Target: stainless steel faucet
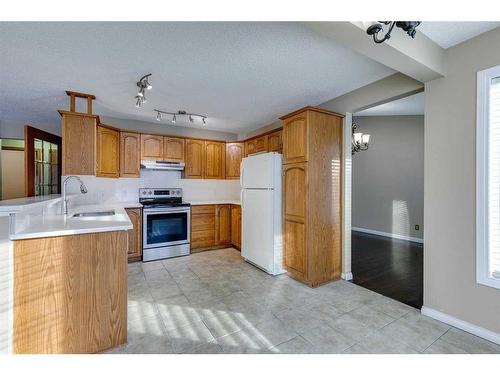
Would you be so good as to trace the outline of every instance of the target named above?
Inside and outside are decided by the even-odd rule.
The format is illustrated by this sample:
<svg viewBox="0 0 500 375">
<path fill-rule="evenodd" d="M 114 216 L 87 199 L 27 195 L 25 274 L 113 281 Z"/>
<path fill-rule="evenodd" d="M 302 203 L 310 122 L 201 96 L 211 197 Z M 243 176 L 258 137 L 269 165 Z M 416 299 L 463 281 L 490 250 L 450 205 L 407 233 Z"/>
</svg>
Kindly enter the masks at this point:
<svg viewBox="0 0 500 375">
<path fill-rule="evenodd" d="M 68 200 L 66 194 L 67 184 L 69 180 L 74 178 L 80 182 L 80 190 L 82 194 L 86 194 L 87 193 L 87 189 L 85 185 L 81 179 L 77 176 L 72 175 L 67 177 L 66 177 L 63 182 L 62 191 L 62 210 L 64 215 L 67 215 L 68 211 Z"/>
</svg>

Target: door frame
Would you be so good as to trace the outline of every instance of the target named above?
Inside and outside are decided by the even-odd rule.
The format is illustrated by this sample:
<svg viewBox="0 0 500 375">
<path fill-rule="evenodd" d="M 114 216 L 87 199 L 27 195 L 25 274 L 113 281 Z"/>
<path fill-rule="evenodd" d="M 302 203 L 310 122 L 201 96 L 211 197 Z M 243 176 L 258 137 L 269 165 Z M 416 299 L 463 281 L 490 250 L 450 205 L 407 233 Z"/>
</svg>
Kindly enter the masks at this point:
<svg viewBox="0 0 500 375">
<path fill-rule="evenodd" d="M 33 127 L 26 124 L 24 128 L 25 152 L 25 196 L 35 196 L 35 189 L 34 185 L 35 177 L 35 153 L 34 142 L 35 138 L 55 144 L 57 144 L 58 148 L 57 156 L 59 165 L 58 172 L 58 191 L 61 192 L 62 154 L 62 139 L 61 137 Z"/>
</svg>

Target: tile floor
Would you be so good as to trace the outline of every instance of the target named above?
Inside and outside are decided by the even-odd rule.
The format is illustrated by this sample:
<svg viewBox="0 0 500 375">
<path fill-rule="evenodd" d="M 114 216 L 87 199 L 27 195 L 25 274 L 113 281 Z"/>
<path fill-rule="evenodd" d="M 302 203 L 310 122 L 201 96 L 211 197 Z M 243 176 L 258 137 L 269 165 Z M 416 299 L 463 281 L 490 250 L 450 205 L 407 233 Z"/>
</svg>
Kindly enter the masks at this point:
<svg viewBox="0 0 500 375">
<path fill-rule="evenodd" d="M 500 353 L 499 346 L 422 315 L 418 310 L 348 282 L 340 281 L 311 289 L 284 275 L 273 277 L 244 262 L 236 249 L 223 249 L 155 262 L 129 264 L 128 344 L 116 349 L 111 353 Z"/>
</svg>

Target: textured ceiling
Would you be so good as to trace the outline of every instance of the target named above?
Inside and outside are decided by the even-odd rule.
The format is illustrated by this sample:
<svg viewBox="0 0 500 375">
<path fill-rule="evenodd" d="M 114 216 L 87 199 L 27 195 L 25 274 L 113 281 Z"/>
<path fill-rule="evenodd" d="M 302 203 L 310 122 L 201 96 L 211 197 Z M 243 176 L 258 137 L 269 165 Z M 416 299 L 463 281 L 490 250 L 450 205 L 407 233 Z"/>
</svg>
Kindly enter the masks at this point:
<svg viewBox="0 0 500 375">
<path fill-rule="evenodd" d="M 207 129 L 230 131 L 236 133 L 248 131 L 276 120 L 278 116 L 305 105 L 316 105 L 394 73 L 394 71 L 340 45 L 325 39 L 298 23 L 143 23 L 132 22 L 128 23 L 0 23 L 0 54 L 2 58 L 0 69 L 0 120 L 49 124 L 60 122 L 56 109 L 68 109 L 68 99 L 63 91 L 70 90 L 92 93 L 97 97 L 94 107 L 94 113 L 113 117 L 156 122 L 152 108 L 158 108 L 170 111 L 185 110 L 208 115 Z M 149 72 L 153 74 L 150 80 L 154 89 L 148 92 L 148 102 L 140 109 L 135 109 L 136 82 L 140 76 Z M 201 126 L 182 123 L 178 120 L 178 126 Z"/>
<path fill-rule="evenodd" d="M 500 26 L 500 22 L 435 22 L 425 21 L 416 29 L 423 33 L 443 48 L 448 48 L 471 38 Z"/>
<path fill-rule="evenodd" d="M 400 99 L 377 106 L 355 113 L 354 116 L 376 116 L 411 115 L 424 115 L 425 101 L 424 92 L 417 94 Z"/>
</svg>

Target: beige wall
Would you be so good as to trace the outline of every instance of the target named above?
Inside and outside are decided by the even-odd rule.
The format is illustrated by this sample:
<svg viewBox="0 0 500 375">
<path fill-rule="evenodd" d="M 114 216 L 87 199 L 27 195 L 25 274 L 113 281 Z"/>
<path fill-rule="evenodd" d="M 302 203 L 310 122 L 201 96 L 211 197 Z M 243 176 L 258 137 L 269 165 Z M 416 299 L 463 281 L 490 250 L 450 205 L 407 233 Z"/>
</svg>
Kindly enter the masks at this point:
<svg viewBox="0 0 500 375">
<path fill-rule="evenodd" d="M 18 198 L 25 196 L 25 184 L 24 171 L 25 167 L 24 160 L 24 151 L 2 150 L 1 153 L 1 186 L 2 190 L 1 198 L 2 200 Z"/>
<path fill-rule="evenodd" d="M 370 147 L 368 151 L 355 154 L 352 158 L 352 227 L 367 229 L 409 237 L 423 239 L 424 183 L 424 116 L 365 116 L 361 117 L 353 117 L 353 121 L 357 126 L 357 130 L 371 135 Z M 419 231 L 415 230 L 415 225 L 419 225 Z"/>
<path fill-rule="evenodd" d="M 500 27 L 447 50 L 445 62 L 446 66 L 446 77 L 425 84 L 426 105 L 425 112 L 425 207 L 424 220 L 425 228 L 424 267 L 424 306 L 431 308 L 493 331 L 500 334 L 500 290 L 477 284 L 475 272 L 475 180 L 476 72 L 500 64 Z"/>
</svg>

